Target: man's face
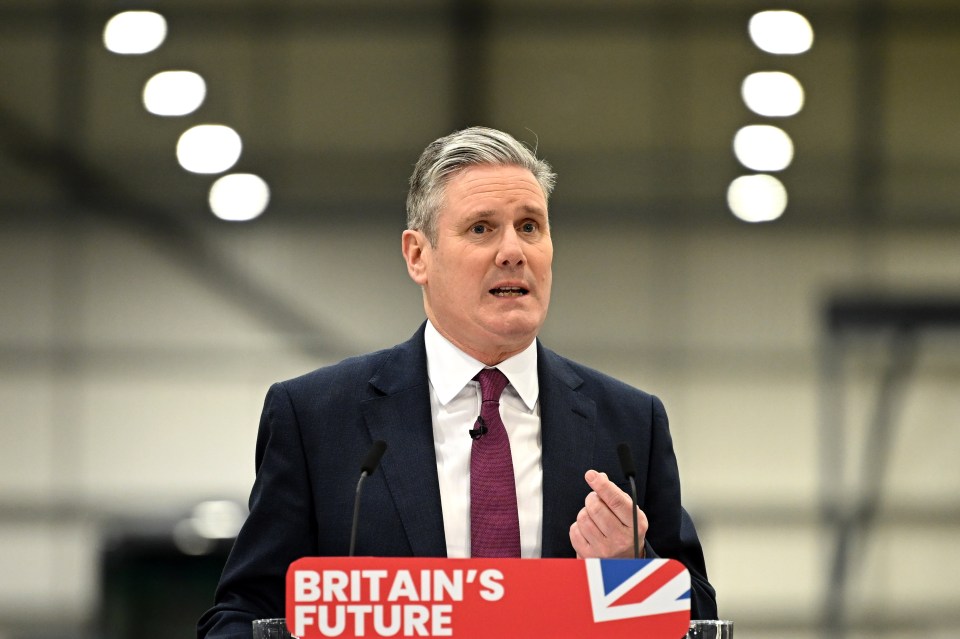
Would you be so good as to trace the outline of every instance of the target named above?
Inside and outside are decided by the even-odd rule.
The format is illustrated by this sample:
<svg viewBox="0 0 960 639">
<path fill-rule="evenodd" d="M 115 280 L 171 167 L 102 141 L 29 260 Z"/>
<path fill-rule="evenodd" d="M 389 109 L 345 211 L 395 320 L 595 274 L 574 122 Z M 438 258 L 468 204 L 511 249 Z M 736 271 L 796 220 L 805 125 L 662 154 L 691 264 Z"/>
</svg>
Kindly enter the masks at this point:
<svg viewBox="0 0 960 639">
<path fill-rule="evenodd" d="M 549 231 L 547 205 L 542 189 L 530 171 L 514 166 L 472 166 L 455 175 L 446 185 L 444 202 L 436 221 L 436 245 L 432 247 L 422 233 L 408 230 L 403 233 L 403 251 L 410 277 L 423 288 L 426 314 L 439 332 L 465 352 L 489 365 L 495 364 L 527 347 L 537 335 L 546 317 L 551 292 L 553 247 Z"/>
</svg>

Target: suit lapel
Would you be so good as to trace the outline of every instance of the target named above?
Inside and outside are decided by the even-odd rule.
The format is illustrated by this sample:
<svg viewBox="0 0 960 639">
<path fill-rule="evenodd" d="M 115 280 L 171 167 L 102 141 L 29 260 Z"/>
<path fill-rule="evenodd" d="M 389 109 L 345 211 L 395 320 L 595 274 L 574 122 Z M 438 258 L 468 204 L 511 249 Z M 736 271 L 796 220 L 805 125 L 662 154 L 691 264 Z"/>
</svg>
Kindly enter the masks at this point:
<svg viewBox="0 0 960 639">
<path fill-rule="evenodd" d="M 388 449 L 380 464 L 414 556 L 446 556 L 446 549 L 430 409 L 423 326 L 411 340 L 396 347 L 380 369 L 369 381 L 375 396 L 362 404 L 362 411 L 372 440 L 381 439 L 387 442 Z M 589 490 L 582 477 L 591 464 L 595 435 L 596 408 L 593 401 L 578 391 L 583 381 L 564 360 L 538 343 L 543 481 L 543 514 L 542 557 L 570 557 L 574 554 L 567 534 Z"/>
<path fill-rule="evenodd" d="M 396 347 L 381 368 L 369 382 L 377 396 L 363 403 L 362 409 L 372 440 L 383 439 L 389 446 L 380 464 L 414 556 L 445 556 L 446 550 L 430 408 L 423 326 L 410 341 Z"/>
<path fill-rule="evenodd" d="M 541 429 L 543 481 L 543 514 L 542 557 L 570 557 L 574 555 L 568 534 L 569 527 L 575 520 L 589 489 L 582 476 L 590 466 L 594 445 L 596 408 L 594 402 L 577 390 L 584 382 L 563 359 L 541 346 L 538 341 L 538 370 L 540 389 Z"/>
</svg>

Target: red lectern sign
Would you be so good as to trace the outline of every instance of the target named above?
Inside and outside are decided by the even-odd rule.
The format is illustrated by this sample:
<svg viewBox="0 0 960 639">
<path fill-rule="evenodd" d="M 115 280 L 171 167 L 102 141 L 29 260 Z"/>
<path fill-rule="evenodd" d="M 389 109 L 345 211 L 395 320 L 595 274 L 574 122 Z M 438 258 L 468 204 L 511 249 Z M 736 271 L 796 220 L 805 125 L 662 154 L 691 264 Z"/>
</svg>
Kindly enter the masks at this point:
<svg viewBox="0 0 960 639">
<path fill-rule="evenodd" d="M 687 632 L 690 616 L 690 576 L 678 561 L 662 559 L 474 559 L 338 557 L 334 558 L 305 558 L 292 563 L 287 572 L 286 619 L 292 635 L 305 639 L 328 637 L 454 637 L 460 639 L 488 639 L 492 637 L 535 637 L 679 639 Z"/>
</svg>

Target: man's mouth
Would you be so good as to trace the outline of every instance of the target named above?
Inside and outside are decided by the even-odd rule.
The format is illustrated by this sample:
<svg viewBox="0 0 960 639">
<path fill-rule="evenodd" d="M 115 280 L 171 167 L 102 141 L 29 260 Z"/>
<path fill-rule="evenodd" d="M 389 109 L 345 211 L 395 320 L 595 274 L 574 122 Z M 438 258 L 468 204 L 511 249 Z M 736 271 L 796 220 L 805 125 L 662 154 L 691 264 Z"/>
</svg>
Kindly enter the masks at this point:
<svg viewBox="0 0 960 639">
<path fill-rule="evenodd" d="M 506 287 L 499 287 L 491 289 L 489 292 L 495 296 L 500 297 L 520 297 L 529 293 L 528 289 L 520 287 L 508 286 Z"/>
</svg>

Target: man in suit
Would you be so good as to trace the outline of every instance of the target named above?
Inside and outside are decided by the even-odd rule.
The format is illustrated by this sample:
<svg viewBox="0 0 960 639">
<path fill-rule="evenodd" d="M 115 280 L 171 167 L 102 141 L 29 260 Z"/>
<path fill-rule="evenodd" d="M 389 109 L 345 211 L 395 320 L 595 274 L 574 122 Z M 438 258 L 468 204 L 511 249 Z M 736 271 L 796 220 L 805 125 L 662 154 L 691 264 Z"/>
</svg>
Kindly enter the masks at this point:
<svg viewBox="0 0 960 639">
<path fill-rule="evenodd" d="M 627 442 L 637 458 L 638 527 L 643 556 L 677 558 L 691 571 L 692 618 L 716 618 L 715 594 L 707 579 L 701 546 L 690 518 L 681 506 L 679 476 L 663 404 L 655 397 L 553 353 L 536 340 L 550 302 L 553 254 L 547 204 L 555 178 L 548 164 L 504 132 L 474 126 L 440 139 L 427 146 L 413 172 L 407 203 L 408 229 L 402 234 L 402 251 L 410 277 L 421 287 L 427 320 L 410 340 L 391 349 L 357 357 L 271 387 L 265 402 L 256 449 L 256 478 L 250 500 L 250 514 L 227 561 L 213 607 L 199 621 L 198 638 L 250 638 L 252 620 L 284 615 L 284 577 L 287 566 L 299 557 L 348 554 L 354 491 L 359 464 L 375 439 L 389 443 L 379 469 L 366 483 L 355 554 L 381 556 L 428 556 L 633 557 L 633 505 L 620 477 L 617 444 Z M 496 520 L 494 549 L 484 545 L 487 533 L 477 509 L 498 477 L 475 465 L 480 447 L 504 440 L 509 498 L 496 497 L 491 505 L 510 517 Z M 498 409 L 485 421 L 476 417 L 488 399 L 483 379 L 504 376 Z"/>
</svg>

